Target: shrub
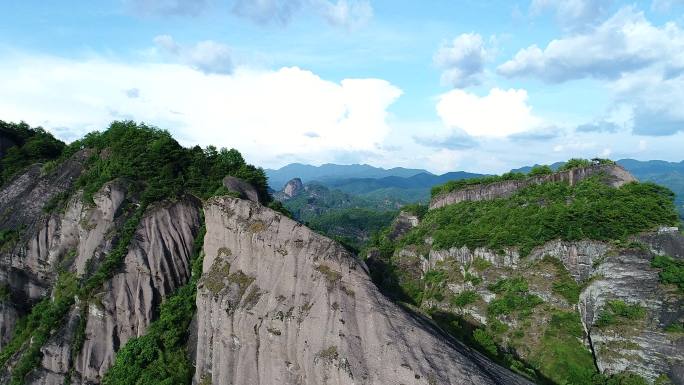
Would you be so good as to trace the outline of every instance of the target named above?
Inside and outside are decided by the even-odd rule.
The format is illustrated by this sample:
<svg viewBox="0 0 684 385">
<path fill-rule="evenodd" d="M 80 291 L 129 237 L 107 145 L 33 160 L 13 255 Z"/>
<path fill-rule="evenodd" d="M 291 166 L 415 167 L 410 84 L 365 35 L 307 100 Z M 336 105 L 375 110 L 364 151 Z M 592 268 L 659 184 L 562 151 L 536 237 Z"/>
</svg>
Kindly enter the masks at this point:
<svg viewBox="0 0 684 385">
<path fill-rule="evenodd" d="M 482 351 L 492 356 L 497 356 L 498 350 L 493 338 L 486 330 L 482 329 L 476 329 L 473 334 L 473 338 L 474 340 Z"/>
<path fill-rule="evenodd" d="M 479 294 L 471 290 L 466 290 L 453 297 L 451 301 L 452 305 L 457 307 L 462 308 L 470 304 L 476 302 L 480 298 Z"/>
<path fill-rule="evenodd" d="M 530 176 L 536 176 L 549 175 L 553 173 L 553 171 L 550 166 L 544 165 L 539 165 L 532 167 L 532 168 L 528 174 Z"/>
<path fill-rule="evenodd" d="M 559 169 L 559 171 L 565 171 L 570 170 L 574 168 L 585 167 L 591 166 L 592 162 L 586 159 L 576 158 L 572 158 L 563 164 Z"/>
<path fill-rule="evenodd" d="M 677 286 L 680 290 L 684 291 L 684 261 L 680 260 L 675 260 L 674 258 L 667 256 L 655 256 L 651 264 L 652 267 L 662 270 L 659 273 L 660 282 L 664 284 L 672 284 Z"/>
<path fill-rule="evenodd" d="M 595 325 L 602 328 L 631 321 L 643 319 L 646 315 L 646 311 L 639 303 L 629 304 L 621 300 L 612 300 L 607 302 L 607 306 L 600 312 Z"/>
</svg>

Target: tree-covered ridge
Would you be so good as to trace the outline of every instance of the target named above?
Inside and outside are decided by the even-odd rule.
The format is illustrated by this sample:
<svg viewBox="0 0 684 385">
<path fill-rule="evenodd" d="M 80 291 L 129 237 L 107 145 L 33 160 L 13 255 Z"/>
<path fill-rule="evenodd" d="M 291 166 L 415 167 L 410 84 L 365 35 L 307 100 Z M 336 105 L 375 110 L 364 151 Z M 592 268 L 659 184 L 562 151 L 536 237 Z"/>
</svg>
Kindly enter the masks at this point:
<svg viewBox="0 0 684 385">
<path fill-rule="evenodd" d="M 602 240 L 624 239 L 629 236 L 662 225 L 675 225 L 679 219 L 673 202 L 674 195 L 670 190 L 652 183 L 630 183 L 616 189 L 601 182 L 600 176 L 581 181 L 575 187 L 561 181 L 530 186 L 507 198 L 484 201 L 466 201 L 429 211 L 420 225 L 403 239 L 403 244 L 423 244 L 428 235 L 434 239 L 433 246 L 439 248 L 467 246 L 471 248 L 486 247 L 497 250 L 507 247 L 517 247 L 524 256 L 534 248 L 554 239 L 573 240 L 587 239 Z"/>
<path fill-rule="evenodd" d="M 63 142 L 55 138 L 51 134 L 40 127 L 33 128 L 23 122 L 17 123 L 5 122 L 0 119 L 0 139 L 4 142 L 3 146 L 10 145 L 4 155 L 0 160 L 0 185 L 4 184 L 19 171 L 26 167 L 35 163 L 50 161 L 60 156 L 65 146 Z"/>
<path fill-rule="evenodd" d="M 531 168 L 528 173 L 512 171 L 501 175 L 495 175 L 449 181 L 444 184 L 432 187 L 431 194 L 433 198 L 439 195 L 450 192 L 459 190 L 476 185 L 485 185 L 500 182 L 514 180 L 521 180 L 533 177 L 552 174 L 554 171 L 550 166 L 544 165 L 539 165 Z M 612 160 L 597 158 L 590 160 L 578 158 L 573 158 L 564 163 L 557 171 L 560 172 L 567 171 L 576 168 L 587 167 L 594 165 L 615 164 Z"/>
<path fill-rule="evenodd" d="M 252 184 L 258 190 L 261 202 L 270 202 L 271 198 L 268 193 L 266 177 L 262 169 L 247 164 L 240 153 L 234 149 L 217 148 L 212 146 L 203 149 L 198 146 L 183 148 L 167 131 L 130 121 L 112 122 L 108 129 L 102 132 L 93 132 L 70 144 L 66 149 L 64 155 L 69 156 L 79 150 L 87 148 L 97 151 L 88 161 L 87 170 L 78 181 L 77 187 L 84 189 L 86 198 L 91 198 L 106 182 L 118 178 L 125 178 L 137 182 L 140 191 L 146 191 L 142 199 L 150 202 L 187 193 L 193 194 L 204 199 L 222 191 L 222 180 L 227 175 L 235 176 Z"/>
</svg>

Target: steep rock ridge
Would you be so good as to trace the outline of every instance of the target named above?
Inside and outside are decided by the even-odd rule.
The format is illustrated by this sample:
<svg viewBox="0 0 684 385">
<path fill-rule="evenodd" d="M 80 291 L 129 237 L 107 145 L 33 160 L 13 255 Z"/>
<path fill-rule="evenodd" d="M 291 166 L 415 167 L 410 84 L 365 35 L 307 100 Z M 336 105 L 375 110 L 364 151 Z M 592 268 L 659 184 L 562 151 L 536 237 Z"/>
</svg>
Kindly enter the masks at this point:
<svg viewBox="0 0 684 385">
<path fill-rule="evenodd" d="M 497 182 L 489 184 L 481 184 L 468 187 L 458 190 L 438 195 L 431 200 L 429 208 L 434 209 L 465 201 L 475 201 L 486 200 L 509 197 L 519 190 L 528 186 L 550 182 L 566 182 L 573 185 L 586 178 L 600 174 L 605 177 L 604 182 L 614 187 L 618 187 L 637 180 L 623 168 L 615 164 L 601 164 L 591 166 L 574 168 L 570 170 L 554 173 L 549 175 L 537 176 L 519 180 L 513 180 Z"/>
<path fill-rule="evenodd" d="M 203 275 L 198 286 L 197 313 L 196 383 L 231 384 L 520 384 L 529 382 L 489 362 L 478 354 L 431 331 L 426 321 L 405 312 L 381 295 L 369 279 L 365 266 L 336 243 L 273 211 L 254 203 L 224 197 L 211 199 L 205 206 L 207 233 L 205 237 Z"/>
<path fill-rule="evenodd" d="M 97 383 L 112 364 L 117 350 L 131 338 L 142 335 L 155 316 L 155 309 L 163 299 L 188 281 L 190 272 L 189 264 L 194 240 L 200 226 L 199 200 L 189 197 L 173 203 L 165 202 L 148 209 L 140 224 L 124 261 L 122 272 L 117 274 L 107 282 L 100 293 L 96 295 L 97 301 L 90 303 L 87 313 L 86 339 L 80 354 L 76 359 L 75 368 L 84 383 Z"/>
</svg>

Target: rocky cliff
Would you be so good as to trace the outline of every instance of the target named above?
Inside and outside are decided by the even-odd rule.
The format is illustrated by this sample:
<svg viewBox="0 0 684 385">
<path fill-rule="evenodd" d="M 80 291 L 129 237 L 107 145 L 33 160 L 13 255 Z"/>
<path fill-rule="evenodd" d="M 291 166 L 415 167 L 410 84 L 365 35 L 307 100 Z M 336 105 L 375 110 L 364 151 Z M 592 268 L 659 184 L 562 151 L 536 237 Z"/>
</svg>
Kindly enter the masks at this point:
<svg viewBox="0 0 684 385">
<path fill-rule="evenodd" d="M 73 383 L 97 383 L 112 363 L 116 352 L 130 337 L 142 335 L 156 315 L 158 304 L 174 290 L 187 282 L 190 273 L 189 256 L 200 225 L 200 203 L 196 198 L 188 197 L 175 202 L 162 202 L 148 208 L 139 223 L 121 270 L 95 292 L 88 295 L 89 302 L 77 302 L 65 317 L 62 325 L 41 349 L 42 363 L 27 378 L 27 383 L 44 384 L 63 384 L 68 374 Z M 85 278 L 93 274 L 117 241 L 117 234 L 131 214 L 136 198 L 129 190 L 129 183 L 124 180 L 116 180 L 106 184 L 93 198 L 93 203 L 84 202 L 82 194 L 77 192 L 67 199 L 62 210 L 51 212 L 44 210 L 50 200 L 70 190 L 88 154 L 84 152 L 76 155 L 48 174 L 42 176 L 40 165 L 32 167 L 17 177 L 0 191 L 0 210 L 4 213 L 3 226 L 19 229 L 10 244 L 3 245 L 0 281 L 10 294 L 2 302 L 2 343 L 8 343 L 18 318 L 26 315 L 37 301 L 54 293 L 57 274 L 64 271 Z M 80 323 L 84 325 L 84 338 L 77 350 L 72 347 Z M 1 376 L 9 383 L 9 371 Z M 23 349 L 19 349 L 15 362 L 21 357 Z"/>
<path fill-rule="evenodd" d="M 446 335 L 428 319 L 400 308 L 381 295 L 369 279 L 365 265 L 338 244 L 257 203 L 229 197 L 212 198 L 203 206 L 207 232 L 204 244 L 204 265 L 196 300 L 197 312 L 187 340 L 197 367 L 193 382 L 220 384 L 524 384 L 528 382 Z M 0 281 L 8 294 L 1 299 L 3 354 L 10 354 L 0 375 L 0 382 L 49 385 L 101 383 L 119 351 L 132 338 L 143 336 L 158 316 L 160 303 L 190 280 L 192 246 L 201 224 L 202 202 L 190 196 L 158 202 L 147 207 L 136 222 L 139 194 L 131 181 L 119 178 L 107 183 L 88 201 L 74 185 L 91 153 L 84 150 L 46 173 L 41 166 L 31 167 L 0 190 L 0 209 L 4 226 L 18 230 L 3 246 Z M 31 311 L 38 304 L 66 301 L 66 309 L 50 330 L 35 329 L 25 340 L 17 339 L 19 317 L 41 318 Z M 84 285 L 106 265 L 132 222 L 136 226 L 121 262 L 103 284 L 89 292 L 63 297 L 72 285 Z M 37 357 L 37 362 L 25 375 L 16 375 L 26 364 L 27 357 Z M 32 337 L 39 330 L 47 339 L 39 343 Z"/>
<path fill-rule="evenodd" d="M 489 362 L 480 355 L 441 335 L 427 322 L 402 310 L 382 296 L 368 278 L 365 265 L 334 242 L 281 215 L 254 203 L 224 197 L 212 199 L 205 206 L 207 233 L 205 237 L 203 276 L 198 285 L 197 306 L 198 333 L 195 382 L 216 384 L 504 384 L 528 382 Z"/>
<path fill-rule="evenodd" d="M 602 164 L 585 167 L 580 167 L 547 175 L 536 176 L 520 180 L 513 180 L 503 181 L 487 184 L 480 184 L 441 194 L 433 198 L 430 203 L 430 209 L 438 208 L 464 201 L 475 201 L 486 200 L 509 197 L 518 191 L 528 186 L 550 182 L 566 182 L 572 185 L 592 176 L 601 175 L 605 182 L 614 187 L 618 187 L 626 183 L 636 181 L 636 179 L 623 168 L 615 164 Z"/>
</svg>

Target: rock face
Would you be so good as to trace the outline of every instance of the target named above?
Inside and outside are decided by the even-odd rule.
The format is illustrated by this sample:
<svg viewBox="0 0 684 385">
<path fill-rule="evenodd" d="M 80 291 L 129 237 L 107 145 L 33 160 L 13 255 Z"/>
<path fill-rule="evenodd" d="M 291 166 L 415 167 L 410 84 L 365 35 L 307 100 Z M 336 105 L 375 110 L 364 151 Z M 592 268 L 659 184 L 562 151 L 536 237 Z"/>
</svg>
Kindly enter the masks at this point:
<svg viewBox="0 0 684 385">
<path fill-rule="evenodd" d="M 430 202 L 430 209 L 438 208 L 464 201 L 475 201 L 486 200 L 509 197 L 522 188 L 536 184 L 541 184 L 547 182 L 568 182 L 571 186 L 586 178 L 597 175 L 603 175 L 605 183 L 617 187 L 636 180 L 632 175 L 619 165 L 591 165 L 593 166 L 574 168 L 568 171 L 558 172 L 550 175 L 538 176 L 520 180 L 503 181 L 489 184 L 477 185 L 439 195 Z"/>
<path fill-rule="evenodd" d="M 628 370 L 636 372 L 653 382 L 661 375 L 666 373 L 675 384 L 684 384 L 684 336 L 666 332 L 665 327 L 684 321 L 684 297 L 678 289 L 659 284 L 658 270 L 651 267 L 652 253 L 636 250 L 627 250 L 615 255 L 607 255 L 594 272 L 595 277 L 581 293 L 579 308 L 585 327 L 589 333 L 599 369 L 604 372 L 613 373 Z M 632 319 L 622 319 L 610 325 L 597 325 L 602 312 L 609 311 L 608 303 L 615 300 L 643 308 L 646 315 Z M 684 246 L 684 238 L 680 233 L 678 242 L 680 246 Z"/>
<path fill-rule="evenodd" d="M 240 194 L 241 198 L 248 199 L 254 202 L 259 202 L 259 195 L 257 190 L 250 184 L 238 178 L 230 176 L 226 176 L 223 180 L 223 184 L 226 188 L 239 194 Z"/>
<path fill-rule="evenodd" d="M 98 382 L 113 363 L 116 351 L 131 338 L 143 335 L 154 317 L 157 306 L 169 295 L 178 288 L 188 282 L 190 274 L 190 261 L 194 239 L 200 227 L 199 201 L 193 198 L 188 198 L 174 203 L 165 203 L 148 210 L 141 222 L 124 261 L 123 271 L 117 274 L 104 285 L 101 293 L 96 296 L 99 300 L 89 305 L 87 314 L 86 341 L 75 363 L 76 370 L 86 382 Z"/>
<path fill-rule="evenodd" d="M 392 223 L 390 232 L 389 236 L 391 240 L 395 240 L 409 232 L 410 230 L 418 225 L 420 221 L 416 215 L 403 211 L 402 210 Z"/>
<path fill-rule="evenodd" d="M 44 176 L 39 165 L 31 167 L 0 190 L 0 212 L 5 213 L 0 220 L 3 228 L 18 228 L 16 240 L 0 249 L 0 284 L 9 291 L 9 296 L 0 300 L 0 343 L 6 344 L 12 334 L 17 319 L 27 313 L 35 302 L 51 294 L 58 270 L 71 272 L 78 276 L 91 275 L 110 252 L 124 224 L 133 212 L 137 197 L 130 192 L 127 180 L 116 180 L 107 183 L 93 197 L 93 202 L 85 202 L 81 192 L 76 191 L 65 201 L 63 209 L 47 213 L 44 209 L 51 199 L 71 190 L 89 152 L 80 152 Z M 71 372 L 71 384 L 97 383 L 113 362 L 116 351 L 130 338 L 144 334 L 162 300 L 189 279 L 190 271 L 189 263 L 195 237 L 199 231 L 201 202 L 192 196 L 177 201 L 160 203 L 148 208 L 138 226 L 121 268 L 97 293 L 93 293 L 91 303 L 77 302 L 64 321 L 64 326 L 53 335 L 41 349 L 42 363 L 27 378 L 27 384 L 63 384 L 67 373 Z M 86 319 L 85 340 L 81 350 L 72 358 L 75 332 L 84 315 Z M 5 373 L 0 373 L 0 383 L 8 380 Z"/>
<path fill-rule="evenodd" d="M 684 236 L 677 231 L 656 231 L 638 236 L 633 239 L 647 245 L 645 249 L 619 248 L 603 242 L 586 240 L 573 242 L 555 240 L 536 248 L 527 256 L 521 257 L 515 249 L 506 249 L 498 252 L 484 248 L 471 250 L 466 247 L 442 250 L 409 246 L 394 253 L 394 262 L 404 272 L 417 279 L 429 272 L 442 271 L 449 273 L 444 285 L 446 299 L 467 291 L 476 292 L 480 299 L 457 309 L 449 301 L 426 299 L 422 305 L 461 315 L 483 326 L 491 322 L 488 306 L 498 295 L 491 290 L 492 285 L 502 279 L 521 276 L 529 287 L 529 292 L 542 300 L 543 307 L 537 307 L 528 318 L 504 317 L 497 320 L 506 324 L 510 331 L 498 337 L 501 344 L 514 350 L 517 356 L 532 361 L 541 352 L 537 350 L 552 311 L 573 312 L 578 314 L 584 330 L 584 342 L 591 352 L 599 370 L 606 374 L 615 374 L 625 371 L 637 373 L 652 383 L 661 376 L 666 376 L 675 384 L 684 384 L 684 334 L 665 330 L 669 326 L 684 323 L 684 295 L 673 285 L 667 286 L 659 282 L 659 270 L 650 266 L 655 255 L 667 255 L 684 260 Z M 599 321 L 601 314 L 610 311 L 609 302 L 618 301 L 643 309 L 643 313 L 632 319 L 617 316 L 614 323 L 603 326 Z M 560 282 L 561 274 L 553 260 L 560 261 L 562 268 L 581 288 L 578 305 L 570 303 L 554 289 Z M 521 322 L 528 324 L 522 345 L 513 338 Z"/>
<path fill-rule="evenodd" d="M 0 348 L 8 341 L 17 318 L 26 314 L 35 302 L 48 294 L 54 281 L 57 269 L 59 250 L 63 250 L 60 239 L 60 230 L 63 218 L 59 215 L 45 213 L 43 209 L 49 201 L 71 189 L 76 179 L 82 171 L 83 163 L 90 153 L 81 151 L 65 162 L 57 169 L 46 175 L 42 174 L 41 165 L 34 165 L 2 187 L 0 191 L 0 228 L 13 229 L 12 240 L 0 246 L 0 285 L 10 292 L 9 298 L 1 300 L 3 310 L 0 319 Z"/>
<path fill-rule="evenodd" d="M 288 199 L 300 194 L 304 191 L 304 186 L 300 178 L 295 178 L 287 182 L 283 189 L 283 194 L 285 199 Z"/>
<path fill-rule="evenodd" d="M 426 321 L 399 308 L 381 295 L 369 279 L 364 265 L 335 242 L 314 233 L 305 227 L 258 204 L 224 197 L 211 199 L 205 206 L 207 233 L 205 237 L 203 276 L 198 286 L 197 313 L 196 383 L 217 385 L 246 384 L 524 384 L 525 380 L 491 363 L 478 354 L 438 334 Z"/>
</svg>

